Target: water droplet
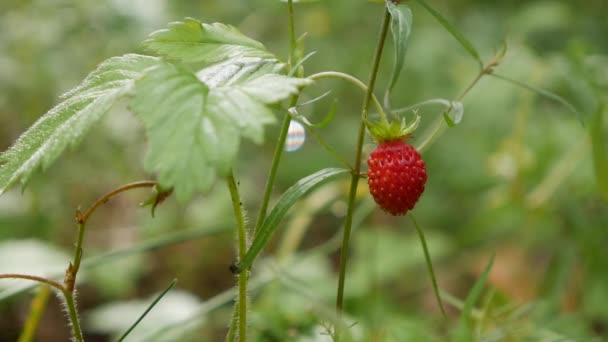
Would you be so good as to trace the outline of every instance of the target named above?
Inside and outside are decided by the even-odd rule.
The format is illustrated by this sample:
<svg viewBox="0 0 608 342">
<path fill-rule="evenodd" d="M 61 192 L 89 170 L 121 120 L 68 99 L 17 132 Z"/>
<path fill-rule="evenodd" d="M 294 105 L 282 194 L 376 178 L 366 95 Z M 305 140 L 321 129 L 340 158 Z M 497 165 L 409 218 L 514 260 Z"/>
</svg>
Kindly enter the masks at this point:
<svg viewBox="0 0 608 342">
<path fill-rule="evenodd" d="M 306 133 L 304 128 L 299 122 L 295 121 L 291 121 L 289 127 L 284 149 L 288 152 L 292 152 L 296 151 L 302 147 L 306 139 Z"/>
</svg>

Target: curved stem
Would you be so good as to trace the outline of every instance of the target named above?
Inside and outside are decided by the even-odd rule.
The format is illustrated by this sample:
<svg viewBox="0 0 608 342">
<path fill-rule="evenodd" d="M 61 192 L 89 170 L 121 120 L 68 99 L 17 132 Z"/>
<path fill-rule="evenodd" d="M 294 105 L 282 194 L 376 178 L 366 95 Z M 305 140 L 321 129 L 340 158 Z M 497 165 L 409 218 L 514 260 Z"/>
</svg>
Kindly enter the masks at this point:
<svg viewBox="0 0 608 342">
<path fill-rule="evenodd" d="M 369 92 L 371 94 L 371 98 L 382 120 L 386 123 L 388 122 L 387 117 L 385 113 L 381 104 L 377 98 L 373 93 L 369 91 L 370 87 L 355 77 L 345 73 L 333 71 L 327 71 L 325 72 L 320 72 L 309 76 L 306 78 L 313 80 L 321 79 L 326 78 L 332 78 L 345 80 L 356 86 L 360 89 L 365 93 L 367 98 Z M 367 118 L 367 112 L 366 114 L 366 120 Z"/>
<path fill-rule="evenodd" d="M 77 274 L 79 270 L 83 253 L 82 245 L 86 228 L 86 224 L 97 208 L 106 203 L 113 197 L 123 192 L 133 189 L 145 187 L 152 187 L 158 184 L 153 181 L 141 181 L 127 184 L 119 187 L 113 190 L 101 197 L 88 209 L 84 215 L 78 209 L 76 216 L 78 227 L 78 236 L 75 248 L 75 255 L 72 263 L 70 263 L 65 273 L 64 284 L 61 289 L 64 295 L 72 327 L 74 338 L 77 341 L 83 341 L 76 304 L 74 297 L 74 292 Z"/>
<path fill-rule="evenodd" d="M 49 286 L 53 287 L 62 292 L 66 291 L 65 290 L 64 286 L 58 282 L 53 280 L 42 277 L 23 274 L 0 274 L 0 279 L 18 279 L 29 280 L 49 285 Z"/>
<path fill-rule="evenodd" d="M 424 233 L 411 213 L 408 213 L 408 217 L 414 225 L 417 232 L 419 236 L 423 250 L 428 271 L 430 275 L 435 296 L 441 312 L 443 317 L 447 319 L 447 316 L 442 302 L 438 285 L 432 263 L 430 256 L 430 254 Z"/>
<path fill-rule="evenodd" d="M 245 257 L 247 250 L 247 235 L 240 197 L 234 176 L 231 172 L 227 179 L 229 189 L 232 201 L 234 213 L 237 223 L 238 249 L 239 260 L 241 260 Z M 247 330 L 247 282 L 249 274 L 248 270 L 244 270 L 238 276 L 239 291 L 237 304 L 239 313 L 238 318 L 238 331 L 239 341 L 246 342 Z M 232 330 L 232 334 L 228 334 L 234 336 L 234 330 Z"/>
<path fill-rule="evenodd" d="M 43 277 L 21 274 L 0 274 L 0 279 L 21 279 L 35 281 L 41 283 L 46 284 L 55 288 L 60 291 L 63 295 L 65 299 L 72 328 L 75 341 L 82 342 L 83 340 L 82 334 L 72 290 L 71 292 L 68 288 L 57 282 Z M 71 266 L 68 270 L 71 270 Z"/>
<path fill-rule="evenodd" d="M 78 236 L 75 249 L 75 253 L 73 261 L 68 268 L 64 282 L 67 290 L 73 292 L 76 280 L 77 273 L 78 273 L 82 258 L 82 246 L 87 223 L 90 218 L 97 208 L 106 203 L 113 197 L 123 192 L 138 188 L 157 186 L 157 182 L 153 181 L 137 181 L 139 182 L 128 183 L 113 190 L 104 195 L 94 202 L 84 215 L 80 210 L 77 211 L 76 218 L 78 225 Z"/>
<path fill-rule="evenodd" d="M 362 156 L 362 150 L 365 134 L 365 123 L 367 119 L 368 109 L 371 99 L 379 67 L 383 49 L 390 21 L 390 14 L 387 8 L 385 10 L 384 17 L 373 61 L 369 84 L 363 105 L 356 149 L 355 169 L 352 175 L 348 199 L 348 204 L 343 236 L 340 257 L 339 276 L 339 280 L 337 292 L 336 307 L 338 317 L 341 318 L 343 307 L 344 289 L 350 237 L 353 219 L 354 204 L 360 175 Z M 341 335 L 341 328 L 336 326 L 334 341 L 339 342 Z"/>
<path fill-rule="evenodd" d="M 158 182 L 152 181 L 139 181 L 137 182 L 129 183 L 119 187 L 109 192 L 98 199 L 87 211 L 82 217 L 82 221 L 85 225 L 86 223 L 97 208 L 106 203 L 113 197 L 123 192 L 138 188 L 151 187 L 156 186 Z"/>
<path fill-rule="evenodd" d="M 435 123 L 434 127 L 432 130 L 422 142 L 416 146 L 417 151 L 421 151 L 429 145 L 443 132 L 446 127 L 444 124 L 444 119 L 440 116 Z M 470 91 L 481 79 L 484 75 L 491 74 L 493 69 L 497 64 L 497 60 L 493 60 L 485 66 L 472 81 L 456 100 L 456 101 L 461 102 L 463 99 Z M 451 105 L 448 110 L 448 114 L 452 109 Z"/>
<path fill-rule="evenodd" d="M 438 98 L 436 99 L 432 99 L 428 100 L 405 107 L 398 109 L 393 110 L 392 112 L 395 113 L 401 113 L 406 112 L 417 109 L 424 106 L 431 105 L 441 105 L 449 109 L 451 105 L 451 101 L 444 99 Z"/>
</svg>

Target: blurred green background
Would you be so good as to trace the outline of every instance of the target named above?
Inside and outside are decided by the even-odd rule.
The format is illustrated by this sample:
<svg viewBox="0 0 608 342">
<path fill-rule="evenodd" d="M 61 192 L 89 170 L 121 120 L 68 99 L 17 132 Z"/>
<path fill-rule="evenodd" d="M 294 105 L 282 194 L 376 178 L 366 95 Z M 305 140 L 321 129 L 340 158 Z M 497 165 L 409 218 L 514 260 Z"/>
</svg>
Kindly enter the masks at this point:
<svg viewBox="0 0 608 342">
<path fill-rule="evenodd" d="M 364 185 L 358 200 L 347 286 L 346 311 L 354 341 L 449 341 L 467 295 L 493 253 L 496 258 L 487 285 L 473 315 L 473 327 L 480 341 L 586 341 L 608 337 L 608 196 L 598 189 L 598 180 L 608 176 L 595 174 L 588 130 L 594 126 L 593 116 L 608 87 L 608 3 L 604 0 L 491 2 L 478 0 L 430 1 L 474 43 L 488 61 L 506 40 L 510 49 L 498 73 L 562 95 L 584 114 L 585 127 L 563 105 L 487 76 L 466 96 L 464 122 L 448 131 L 423 152 L 429 175 L 428 187 L 414 213 L 427 235 L 440 286 L 446 295 L 449 321 L 443 321 L 435 303 L 418 238 L 409 220 L 389 217 L 375 207 Z M 85 258 L 118 250 L 128 251 L 117 257 L 103 256 L 84 269 L 79 287 L 79 305 L 87 341 L 105 341 L 125 331 L 152 299 L 176 277 L 180 282 L 131 335 L 134 341 L 222 341 L 228 327 L 234 278 L 228 269 L 234 258 L 233 220 L 228 190 L 221 181 L 211 191 L 183 204 L 170 198 L 158 208 L 155 219 L 137 205 L 149 195 L 146 189 L 120 196 L 100 209 L 89 224 L 85 244 Z M 190 15 L 205 22 L 229 22 L 282 57 L 288 54 L 286 4 L 275 0 L 223 1 L 143 0 L 131 1 L 3 0 L 0 4 L 0 151 L 5 149 L 104 59 L 130 52 L 144 53 L 139 44 L 149 33 Z M 79 145 L 43 173 L 39 172 L 22 192 L 17 187 L 0 197 L 0 273 L 61 274 L 71 257 L 76 231 L 74 210 L 87 207 L 98 197 L 123 183 L 150 178 L 141 167 L 146 144 L 141 125 L 124 106 L 117 106 Z M 335 239 L 344 221 L 347 179 L 320 187 L 292 211 L 252 274 L 251 340 L 268 341 L 325 341 L 333 314 L 339 241 Z M 297 33 L 307 32 L 305 50 L 318 52 L 305 63 L 306 74 L 332 69 L 366 80 L 383 9 L 381 3 L 331 0 L 296 5 Z M 455 99 L 477 74 L 476 63 L 424 9 L 413 2 L 414 24 L 405 69 L 393 95 L 394 106 L 404 106 L 432 98 Z M 300 110 L 313 120 L 321 120 L 336 99 L 338 112 L 333 122 L 318 132 L 347 160 L 353 160 L 362 93 L 340 81 L 321 81 L 304 94 L 305 101 L 332 89 L 331 96 Z M 279 126 L 271 126 L 264 145 L 243 145 L 236 170 L 250 219 L 254 223 Z M 286 154 L 280 168 L 275 198 L 297 180 L 321 168 L 340 165 L 312 138 L 299 151 Z M 22 283 L 3 279 L 0 284 L 0 341 L 16 341 L 26 320 L 34 290 L 8 297 L 23 287 Z M 59 301 L 52 297 L 38 329 L 37 341 L 67 341 L 69 333 Z M 392 51 L 388 45 L 377 91 L 381 94 L 390 74 Z M 420 136 L 438 117 L 436 109 L 424 110 Z M 136 249 L 151 241 L 160 241 L 161 247 L 143 251 Z M 374 145 L 367 141 L 365 151 L 370 152 Z"/>
</svg>

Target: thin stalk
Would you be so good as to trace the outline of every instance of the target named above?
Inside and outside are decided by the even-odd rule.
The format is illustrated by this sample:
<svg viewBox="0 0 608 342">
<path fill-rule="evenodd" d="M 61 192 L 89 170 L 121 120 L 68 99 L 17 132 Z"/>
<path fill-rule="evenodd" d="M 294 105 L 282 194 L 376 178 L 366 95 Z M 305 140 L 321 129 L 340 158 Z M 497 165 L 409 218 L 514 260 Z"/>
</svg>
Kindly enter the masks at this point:
<svg viewBox="0 0 608 342">
<path fill-rule="evenodd" d="M 84 215 L 79 209 L 76 214 L 76 218 L 78 225 L 78 236 L 75 248 L 75 253 L 73 262 L 69 264 L 65 273 L 64 284 L 61 289 L 64 295 L 75 340 L 79 342 L 83 340 L 74 294 L 76 279 L 81 263 L 83 252 L 82 246 L 87 223 L 90 218 L 97 208 L 106 203 L 113 197 L 123 192 L 138 188 L 147 187 L 152 187 L 158 184 L 153 181 L 141 181 L 127 184 L 119 187 L 111 191 L 100 198 L 89 208 Z"/>
<path fill-rule="evenodd" d="M 17 342 L 29 342 L 34 341 L 35 335 L 41 318 L 46 308 L 51 292 L 51 288 L 47 285 L 40 285 L 37 293 L 32 301 L 30 311 L 26 322 L 23 330 Z"/>
<path fill-rule="evenodd" d="M 293 59 L 297 56 L 295 56 L 296 47 L 295 28 L 295 20 L 294 11 L 293 0 L 288 0 L 288 10 L 289 32 L 290 53 L 289 58 L 289 69 L 291 69 L 297 62 Z"/>
<path fill-rule="evenodd" d="M 467 87 L 458 97 L 455 101 L 461 102 L 464 98 L 482 78 L 485 75 L 491 74 L 494 68 L 499 64 L 496 58 L 489 63 L 481 70 Z M 445 128 L 443 116 L 440 116 L 437 120 L 434 127 L 431 132 L 431 133 L 427 135 L 426 139 L 417 146 L 416 147 L 417 151 L 421 151 L 429 145 L 442 133 Z M 451 112 L 452 108 L 450 107 L 447 112 Z"/>
<path fill-rule="evenodd" d="M 85 224 L 88 221 L 97 208 L 106 203 L 112 198 L 119 194 L 133 189 L 149 187 L 153 187 L 157 185 L 157 182 L 153 181 L 139 181 L 126 184 L 115 189 L 109 192 L 98 199 L 87 211 L 82 218 Z"/>
<path fill-rule="evenodd" d="M 333 150 L 327 142 L 317 133 L 313 127 L 309 127 L 308 129 L 308 133 L 315 138 L 320 145 L 339 162 L 346 168 L 352 170 L 353 170 L 353 167 L 339 154 L 334 150 Z"/>
<path fill-rule="evenodd" d="M 341 318 L 343 307 L 344 291 L 346 271 L 350 237 L 353 219 L 354 205 L 360 175 L 362 158 L 362 151 L 365 135 L 365 123 L 367 120 L 368 110 L 376 80 L 378 71 L 391 17 L 388 9 L 385 9 L 384 17 L 373 61 L 368 90 L 365 97 L 362 110 L 356 150 L 355 169 L 352 175 L 348 199 L 348 204 L 341 249 L 339 272 L 339 280 L 337 292 L 336 307 L 338 317 Z M 334 341 L 339 342 L 341 335 L 341 330 L 339 326 L 336 326 Z"/>
<path fill-rule="evenodd" d="M 267 180 L 263 196 L 262 201 L 252 235 L 255 237 L 259 228 L 261 227 L 266 217 L 271 194 L 274 186 L 276 176 L 284 148 L 285 141 L 288 134 L 289 126 L 291 122 L 291 115 L 287 112 L 284 117 L 279 136 L 275 148 L 270 171 Z M 298 97 L 294 96 L 290 103 L 290 108 L 294 106 L 298 101 Z"/>
<path fill-rule="evenodd" d="M 65 286 L 55 281 L 45 278 L 36 276 L 20 274 L 0 274 L 0 279 L 6 279 L 10 278 L 15 279 L 22 279 L 34 281 L 54 287 L 62 293 L 65 299 L 65 303 L 68 311 L 70 321 L 72 328 L 74 341 L 81 342 L 84 340 L 83 339 L 75 303 L 73 295 L 73 292 L 68 290 Z M 69 270 L 73 269 L 70 266 L 68 269 Z"/>
<path fill-rule="evenodd" d="M 0 279 L 21 279 L 34 281 L 39 283 L 48 285 L 57 289 L 63 292 L 64 292 L 65 289 L 63 285 L 56 281 L 42 277 L 35 276 L 23 274 L 0 274 Z"/>
<path fill-rule="evenodd" d="M 345 80 L 356 86 L 360 89 L 367 95 L 369 92 L 369 87 L 364 83 L 358 79 L 348 74 L 340 72 L 332 71 L 327 71 L 325 72 L 320 72 L 309 76 L 306 78 L 313 80 L 321 79 L 326 78 L 332 78 Z M 388 122 L 387 117 L 384 111 L 382 106 L 376 96 L 372 92 L 371 98 L 382 120 L 386 123 Z"/>
<path fill-rule="evenodd" d="M 73 261 L 66 273 L 66 279 L 65 284 L 68 291 L 73 292 L 77 274 L 79 270 L 82 258 L 82 246 L 87 223 L 94 212 L 102 205 L 108 202 L 112 198 L 121 193 L 134 189 L 146 187 L 152 187 L 157 185 L 157 182 L 153 181 L 139 181 L 137 182 L 129 183 L 119 187 L 109 192 L 98 199 L 91 206 L 84 215 L 78 210 L 76 217 L 78 224 L 78 236 L 75 249 L 75 253 Z"/>
<path fill-rule="evenodd" d="M 73 337 L 76 342 L 83 342 L 83 337 L 81 329 L 73 293 L 66 290 L 64 290 L 63 293 L 66 303 L 65 303 L 67 307 L 72 329 Z"/>
<path fill-rule="evenodd" d="M 237 185 L 232 172 L 227 178 L 227 181 L 232 201 L 234 213 L 237 223 L 238 248 L 239 260 L 241 260 L 245 257 L 247 250 L 247 233 Z M 238 275 L 238 285 L 239 289 L 237 307 L 238 305 L 238 331 L 239 341 L 246 342 L 247 338 L 247 283 L 249 274 L 247 270 L 243 270 L 243 272 Z M 234 329 L 230 335 L 228 336 L 234 338 Z"/>
<path fill-rule="evenodd" d="M 252 236 L 255 237 L 259 229 L 262 225 L 266 217 L 271 194 L 273 189 L 277 172 L 282 156 L 286 139 L 288 134 L 288 130 L 292 119 L 291 115 L 287 112 L 284 117 L 279 136 L 275 148 L 268 178 L 266 183 L 261 205 L 253 231 Z M 288 0 L 289 35 L 290 48 L 288 68 L 290 71 L 293 65 L 297 65 L 296 56 L 295 22 L 293 0 Z M 294 95 L 291 99 L 289 108 L 295 107 L 299 99 L 299 95 Z M 303 77 L 303 69 L 299 67 L 296 73 L 297 77 Z"/>
<path fill-rule="evenodd" d="M 429 250 L 423 230 L 419 226 L 417 222 L 411 213 L 408 216 L 408 217 L 414 225 L 420 239 L 424 254 L 427 268 L 430 275 L 435 296 L 443 317 L 447 319 L 447 317 L 440 295 L 439 287 L 436 278 L 431 259 Z"/>
</svg>

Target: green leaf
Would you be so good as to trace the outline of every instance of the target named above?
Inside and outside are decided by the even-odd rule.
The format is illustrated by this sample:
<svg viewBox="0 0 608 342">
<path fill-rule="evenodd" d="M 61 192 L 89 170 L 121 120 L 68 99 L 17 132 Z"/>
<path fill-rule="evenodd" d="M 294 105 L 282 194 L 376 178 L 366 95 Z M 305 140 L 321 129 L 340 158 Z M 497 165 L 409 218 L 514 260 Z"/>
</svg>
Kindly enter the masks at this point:
<svg viewBox="0 0 608 342">
<path fill-rule="evenodd" d="M 129 328 L 118 340 L 119 342 L 124 340 L 129 334 L 154 307 L 175 285 L 177 283 L 177 279 L 174 279 L 167 288 L 154 299 L 138 319 Z"/>
<path fill-rule="evenodd" d="M 298 92 L 300 87 L 310 84 L 309 80 L 268 73 L 277 69 L 276 63 L 262 63 L 257 70 L 245 74 L 243 67 L 249 63 L 237 64 L 233 58 L 231 64 L 222 64 L 222 70 L 213 65 L 211 71 L 205 69 L 196 74 L 178 65 L 165 63 L 152 70 L 136 84 L 136 94 L 131 107 L 144 122 L 149 140 L 149 149 L 145 162 L 146 170 L 158 174 L 159 181 L 165 188 L 174 187 L 178 200 L 186 200 L 196 191 L 205 191 L 211 186 L 217 173 L 225 175 L 231 167 L 237 154 L 241 135 L 258 143 L 263 141 L 264 126 L 275 121 L 272 111 L 269 106 Z M 240 71 L 235 74 L 220 71 L 229 70 L 231 65 Z"/>
<path fill-rule="evenodd" d="M 475 304 L 478 300 L 484 287 L 493 264 L 495 255 L 493 254 L 491 257 L 482 274 L 475 284 L 471 291 L 468 295 L 464 304 L 464 307 L 461 314 L 455 337 L 456 337 L 456 341 L 462 341 L 464 342 L 473 340 L 472 313 Z"/>
<path fill-rule="evenodd" d="M 396 4 L 389 1 L 387 4 L 387 8 L 391 16 L 391 30 L 395 52 L 394 66 L 385 98 L 388 99 L 388 97 L 398 79 L 404 64 L 410 34 L 412 30 L 413 17 L 410 7 L 404 4 Z"/>
<path fill-rule="evenodd" d="M 463 117 L 464 111 L 464 107 L 462 103 L 458 101 L 450 101 L 447 110 L 443 114 L 444 119 L 449 127 L 453 127 L 461 122 Z"/>
<path fill-rule="evenodd" d="M 556 94 L 541 88 L 534 87 L 525 83 L 494 73 L 490 74 L 497 78 L 512 84 L 536 93 L 541 96 L 559 103 L 566 107 L 570 111 L 575 114 L 582 125 L 584 125 L 584 121 L 581 113 L 571 104 L 563 98 Z"/>
<path fill-rule="evenodd" d="M 244 35 L 234 27 L 220 23 L 206 24 L 192 18 L 187 18 L 182 22 L 176 22 L 169 24 L 168 28 L 152 33 L 144 43 L 146 48 L 164 57 L 185 62 L 201 62 L 209 64 L 232 58 L 247 57 L 270 58 L 274 57 L 265 48 L 263 44 Z"/>
<path fill-rule="evenodd" d="M 40 167 L 46 169 L 67 147 L 76 145 L 88 131 L 118 100 L 132 92 L 134 80 L 142 76 L 145 71 L 158 63 L 158 59 L 153 57 L 131 54 L 109 59 L 103 63 L 94 71 L 75 89 L 63 96 L 63 101 L 44 115 L 18 139 L 16 143 L 7 151 L 0 155 L 0 195 L 17 182 L 25 185 L 33 172 Z"/>
<path fill-rule="evenodd" d="M 590 126 L 590 131 L 592 146 L 593 161 L 598 189 L 604 198 L 604 199 L 608 201 L 608 150 L 607 146 L 608 142 L 604 127 L 604 117 L 606 110 L 606 105 L 602 103 L 598 108 L 593 118 L 593 122 Z"/>
<path fill-rule="evenodd" d="M 286 191 L 281 197 L 260 228 L 244 258 L 237 265 L 240 270 L 248 269 L 250 267 L 257 256 L 264 248 L 281 221 L 288 211 L 298 199 L 305 195 L 317 185 L 336 177 L 350 172 L 349 170 L 337 168 L 326 168 L 304 178 L 300 180 Z"/>
<path fill-rule="evenodd" d="M 473 44 L 455 27 L 437 11 L 429 5 L 423 0 L 417 0 L 430 14 L 434 16 L 445 29 L 452 35 L 471 56 L 477 61 L 481 68 L 483 68 L 483 62 L 479 54 Z"/>
</svg>

